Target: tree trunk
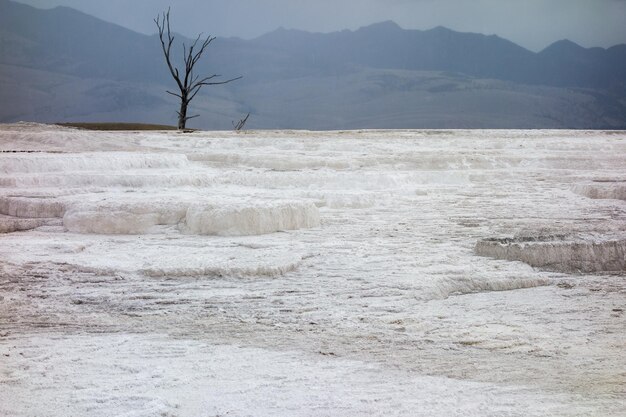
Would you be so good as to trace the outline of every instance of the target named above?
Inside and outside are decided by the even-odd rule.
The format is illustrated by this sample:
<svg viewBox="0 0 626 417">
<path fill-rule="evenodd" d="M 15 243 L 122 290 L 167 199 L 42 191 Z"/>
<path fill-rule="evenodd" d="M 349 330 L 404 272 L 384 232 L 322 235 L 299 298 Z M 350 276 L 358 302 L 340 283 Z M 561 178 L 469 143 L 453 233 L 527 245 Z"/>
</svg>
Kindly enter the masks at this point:
<svg viewBox="0 0 626 417">
<path fill-rule="evenodd" d="M 188 100 L 182 97 L 181 101 L 181 105 L 179 113 L 178 125 L 178 129 L 180 130 L 184 130 L 186 128 L 187 114 Z"/>
</svg>

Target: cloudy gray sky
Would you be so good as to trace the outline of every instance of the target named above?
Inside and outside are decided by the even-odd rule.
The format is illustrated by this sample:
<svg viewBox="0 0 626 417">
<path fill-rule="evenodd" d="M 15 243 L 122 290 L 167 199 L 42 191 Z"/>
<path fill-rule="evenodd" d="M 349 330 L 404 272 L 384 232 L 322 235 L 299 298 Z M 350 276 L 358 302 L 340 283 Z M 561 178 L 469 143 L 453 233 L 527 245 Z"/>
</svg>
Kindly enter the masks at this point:
<svg viewBox="0 0 626 417">
<path fill-rule="evenodd" d="M 143 33 L 154 33 L 152 18 L 160 11 L 172 6 L 172 22 L 175 30 L 189 36 L 202 32 L 218 36 L 235 36 L 251 38 L 281 27 L 321 32 L 350 29 L 385 20 L 393 20 L 406 29 L 428 29 L 441 25 L 460 31 L 496 34 L 535 51 L 542 49 L 554 41 L 566 38 L 585 46 L 609 46 L 626 42 L 626 0 L 105 0 L 19 0 L 20 2 L 43 8 L 65 5 Z"/>
</svg>

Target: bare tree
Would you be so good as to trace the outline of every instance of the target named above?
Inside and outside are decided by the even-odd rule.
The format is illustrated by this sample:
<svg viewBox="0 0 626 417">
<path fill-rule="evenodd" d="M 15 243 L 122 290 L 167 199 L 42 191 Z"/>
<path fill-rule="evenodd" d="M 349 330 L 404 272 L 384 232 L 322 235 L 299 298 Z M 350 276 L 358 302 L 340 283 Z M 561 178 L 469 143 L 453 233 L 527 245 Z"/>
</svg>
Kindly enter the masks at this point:
<svg viewBox="0 0 626 417">
<path fill-rule="evenodd" d="M 237 132 L 241 131 L 244 127 L 250 115 L 250 113 L 249 113 L 244 117 L 246 118 L 241 119 L 236 123 L 233 121 L 232 123 L 235 131 Z"/>
<path fill-rule="evenodd" d="M 172 64 L 171 55 L 171 51 L 174 40 L 170 27 L 170 9 L 159 16 L 154 20 L 158 28 L 159 35 L 166 62 L 172 76 L 176 82 L 180 93 L 166 91 L 166 92 L 180 99 L 180 110 L 177 112 L 178 116 L 178 129 L 185 130 L 187 120 L 197 117 L 200 115 L 187 116 L 188 107 L 190 103 L 203 86 L 218 85 L 225 84 L 242 78 L 242 76 L 222 81 L 215 80 L 221 75 L 215 74 L 201 78 L 200 76 L 194 74 L 194 68 L 197 63 L 207 48 L 215 38 L 210 36 L 201 40 L 201 33 L 189 48 L 183 43 L 184 73 L 182 77 L 178 68 Z"/>
</svg>

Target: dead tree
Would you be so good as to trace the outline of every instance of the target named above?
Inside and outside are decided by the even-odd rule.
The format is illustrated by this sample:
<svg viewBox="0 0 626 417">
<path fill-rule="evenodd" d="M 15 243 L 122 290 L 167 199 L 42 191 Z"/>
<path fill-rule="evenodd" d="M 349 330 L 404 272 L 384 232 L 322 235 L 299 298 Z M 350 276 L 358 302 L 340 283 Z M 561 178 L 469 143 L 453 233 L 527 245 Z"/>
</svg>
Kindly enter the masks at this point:
<svg viewBox="0 0 626 417">
<path fill-rule="evenodd" d="M 166 92 L 180 99 L 180 110 L 177 111 L 178 117 L 178 129 L 185 130 L 187 120 L 200 116 L 199 115 L 187 116 L 187 113 L 189 104 L 201 89 L 202 87 L 206 86 L 226 84 L 239 79 L 243 77 L 238 77 L 222 81 L 215 80 L 221 75 L 215 74 L 201 78 L 200 76 L 194 74 L 194 68 L 197 63 L 207 48 L 215 38 L 210 36 L 201 40 L 201 33 L 189 48 L 183 43 L 184 71 L 184 75 L 181 76 L 181 72 L 172 62 L 171 55 L 171 51 L 174 40 L 170 27 L 170 9 L 159 16 L 154 20 L 158 28 L 159 35 L 162 48 L 168 68 L 178 87 L 179 93 L 168 91 Z"/>
<path fill-rule="evenodd" d="M 232 123 L 235 131 L 238 132 L 242 130 L 246 123 L 250 115 L 250 113 L 249 113 L 244 117 L 246 118 L 241 119 L 236 123 L 233 121 Z"/>
</svg>

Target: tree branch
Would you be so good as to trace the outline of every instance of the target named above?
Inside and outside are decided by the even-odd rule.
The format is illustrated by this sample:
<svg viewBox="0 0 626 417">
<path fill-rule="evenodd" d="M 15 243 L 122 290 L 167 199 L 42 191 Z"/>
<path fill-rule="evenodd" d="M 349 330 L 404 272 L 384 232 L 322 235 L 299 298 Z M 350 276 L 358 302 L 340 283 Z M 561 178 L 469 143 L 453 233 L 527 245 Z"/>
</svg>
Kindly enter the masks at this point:
<svg viewBox="0 0 626 417">
<path fill-rule="evenodd" d="M 161 22 L 161 16 L 157 16 L 154 20 L 158 28 L 159 37 L 169 70 L 179 87 L 182 93 L 183 89 L 183 85 L 180 80 L 178 68 L 174 67 L 171 61 L 171 48 L 175 37 L 171 34 L 170 23 L 170 10 L 168 7 L 168 11 L 163 13 Z M 165 29 L 167 29 L 167 46 L 164 37 L 165 33 Z"/>
<path fill-rule="evenodd" d="M 182 99 L 182 96 L 176 93 L 174 93 L 168 90 L 166 90 L 166 94 L 167 93 Z"/>
</svg>

